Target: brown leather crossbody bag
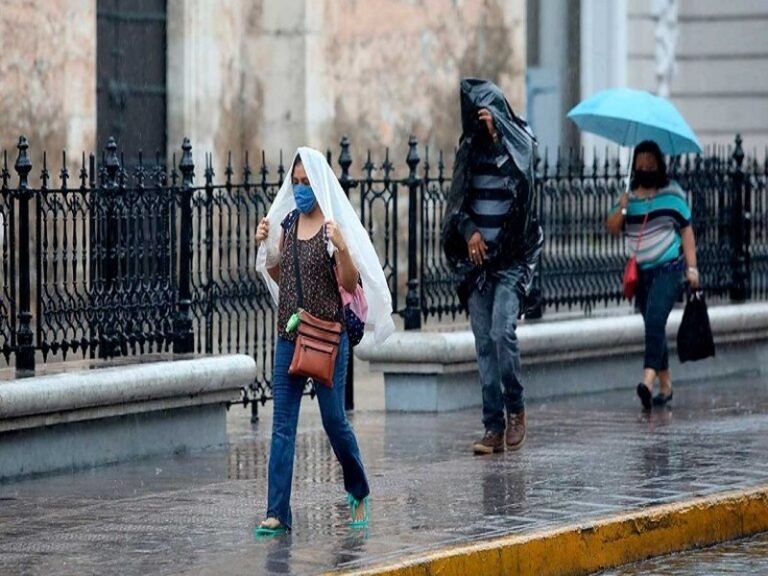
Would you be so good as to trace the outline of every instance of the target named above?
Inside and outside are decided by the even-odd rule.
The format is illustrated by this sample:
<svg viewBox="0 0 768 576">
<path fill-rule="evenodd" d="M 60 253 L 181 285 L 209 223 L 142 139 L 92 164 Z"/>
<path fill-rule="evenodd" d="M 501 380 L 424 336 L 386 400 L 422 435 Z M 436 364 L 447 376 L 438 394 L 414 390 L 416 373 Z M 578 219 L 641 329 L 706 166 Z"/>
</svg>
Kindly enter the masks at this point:
<svg viewBox="0 0 768 576">
<path fill-rule="evenodd" d="M 297 289 L 299 322 L 294 354 L 289 369 L 289 374 L 306 377 L 332 388 L 336 361 L 343 330 L 341 322 L 321 320 L 303 309 L 303 294 L 298 253 L 298 218 L 295 224 L 292 250 Z"/>
</svg>

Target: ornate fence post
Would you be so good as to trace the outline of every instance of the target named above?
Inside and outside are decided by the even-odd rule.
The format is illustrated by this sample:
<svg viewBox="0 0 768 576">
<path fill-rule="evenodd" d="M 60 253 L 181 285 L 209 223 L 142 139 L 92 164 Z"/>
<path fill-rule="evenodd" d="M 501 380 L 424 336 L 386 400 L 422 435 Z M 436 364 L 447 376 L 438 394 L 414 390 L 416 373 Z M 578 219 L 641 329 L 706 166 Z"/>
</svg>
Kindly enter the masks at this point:
<svg viewBox="0 0 768 576">
<path fill-rule="evenodd" d="M 417 330 L 421 328 L 421 298 L 418 274 L 419 267 L 418 262 L 418 234 L 420 229 L 419 220 L 419 193 L 422 182 L 417 175 L 417 168 L 420 161 L 417 148 L 418 142 L 413 134 L 409 139 L 409 150 L 406 162 L 409 167 L 409 174 L 406 182 L 409 190 L 408 227 L 408 289 L 405 302 L 406 306 L 403 314 L 405 330 Z"/>
<path fill-rule="evenodd" d="M 19 177 L 18 195 L 19 207 L 19 278 L 18 293 L 19 311 L 18 315 L 16 371 L 35 371 L 35 351 L 33 340 L 31 304 L 30 255 L 30 241 L 29 202 L 33 194 L 29 189 L 28 178 L 32 165 L 27 153 L 28 143 L 26 137 L 20 136 L 18 146 L 18 155 L 15 165 L 15 170 Z"/>
<path fill-rule="evenodd" d="M 732 155 L 731 188 L 732 199 L 731 210 L 732 280 L 731 284 L 730 297 L 733 302 L 742 302 L 749 298 L 750 275 L 745 248 L 746 223 L 749 217 L 744 208 L 744 198 L 746 190 L 745 183 L 745 176 L 742 168 L 745 155 L 742 148 L 742 139 L 738 133 L 735 142 L 736 146 Z"/>
<path fill-rule="evenodd" d="M 194 348 L 194 336 L 191 312 L 191 265 L 192 255 L 191 251 L 192 235 L 192 190 L 194 175 L 194 166 L 189 138 L 184 138 L 182 148 L 183 152 L 179 167 L 182 174 L 182 184 L 180 196 L 180 244 L 178 248 L 178 309 L 174 324 L 174 354 L 192 353 Z"/>
<path fill-rule="evenodd" d="M 120 270 L 119 253 L 120 249 L 119 204 L 121 177 L 121 166 L 117 151 L 117 145 L 114 138 L 110 137 L 106 145 L 102 189 L 103 196 L 98 199 L 103 209 L 103 219 L 101 224 L 97 223 L 99 238 L 103 245 L 101 249 L 100 276 L 102 284 L 101 305 L 103 312 L 99 325 L 99 358 L 109 358 L 116 356 L 119 349 L 117 331 L 117 314 L 106 309 L 116 302 L 117 282 Z"/>
<path fill-rule="evenodd" d="M 339 179 L 340 184 L 346 195 L 349 199 L 350 190 L 353 186 L 353 183 L 349 175 L 349 170 L 352 163 L 352 159 L 349 151 L 350 143 L 349 138 L 345 136 L 341 139 L 340 144 L 341 150 L 338 162 L 341 169 L 341 173 Z"/>
</svg>

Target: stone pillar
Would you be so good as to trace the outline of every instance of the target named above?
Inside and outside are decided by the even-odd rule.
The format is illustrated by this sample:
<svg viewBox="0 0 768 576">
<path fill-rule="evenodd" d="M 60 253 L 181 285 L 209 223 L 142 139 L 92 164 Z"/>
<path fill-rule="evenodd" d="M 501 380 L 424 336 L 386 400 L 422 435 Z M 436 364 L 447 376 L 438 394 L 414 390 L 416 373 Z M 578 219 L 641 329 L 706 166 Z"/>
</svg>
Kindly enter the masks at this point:
<svg viewBox="0 0 768 576">
<path fill-rule="evenodd" d="M 655 73 L 657 84 L 657 94 L 667 99 L 670 95 L 672 79 L 676 71 L 675 58 L 675 51 L 678 34 L 678 0 L 654 0 L 652 9 L 652 13 L 655 24 L 654 36 L 655 40 Z"/>
<path fill-rule="evenodd" d="M 338 3 L 333 0 L 304 0 L 306 4 L 305 9 L 305 83 L 304 88 L 305 96 L 304 111 L 306 128 L 304 138 L 308 145 L 321 149 L 331 146 L 335 149 L 339 142 L 332 142 L 332 127 L 335 115 L 334 104 L 338 90 L 345 88 L 336 86 L 333 80 L 334 61 L 331 48 L 333 40 L 334 20 L 333 10 L 338 10 Z"/>
<path fill-rule="evenodd" d="M 258 144 L 266 150 L 271 158 L 275 159 L 277 151 L 281 149 L 288 155 L 292 154 L 296 147 L 307 142 L 307 91 L 309 85 L 318 98 L 324 98 L 323 88 L 315 84 L 309 77 L 307 66 L 308 43 L 307 36 L 307 24 L 310 18 L 316 18 L 313 28 L 317 41 L 322 41 L 322 18 L 317 18 L 316 13 L 322 11 L 323 0 L 281 0 L 281 2 L 264 2 L 255 20 L 249 20 L 244 51 L 247 63 L 246 73 L 253 78 L 257 88 L 254 92 L 260 96 L 260 100 L 243 102 L 248 113 L 256 115 L 259 123 L 257 133 Z M 312 56 L 315 63 L 323 57 L 321 53 Z"/>
<path fill-rule="evenodd" d="M 66 2 L 65 22 L 66 46 L 63 104 L 65 121 L 66 147 L 72 160 L 77 160 L 81 152 L 88 152 L 97 149 L 96 136 L 97 85 L 96 64 L 97 53 L 96 38 L 96 0 L 77 0 Z M 55 50 L 55 43 L 51 43 L 51 48 Z"/>
<path fill-rule="evenodd" d="M 581 76 L 581 96 L 582 100 L 603 89 L 622 87 L 626 85 L 627 43 L 627 0 L 581 0 L 581 45 L 580 54 Z M 585 150 L 586 162 L 591 162 L 592 152 L 597 145 L 601 148 L 598 152 L 601 157 L 606 144 L 605 140 L 582 132 L 582 144 Z M 611 144 L 615 152 L 615 145 Z"/>
<path fill-rule="evenodd" d="M 169 0 L 167 11 L 167 71 L 168 157 L 170 162 L 175 152 L 178 163 L 182 139 L 188 136 L 197 155 L 216 151 L 216 166 L 221 167 L 228 150 L 239 153 L 239 141 L 230 129 L 238 124 L 237 112 L 232 103 L 239 98 L 240 78 L 240 50 L 242 38 L 241 3 L 237 0 Z"/>
</svg>

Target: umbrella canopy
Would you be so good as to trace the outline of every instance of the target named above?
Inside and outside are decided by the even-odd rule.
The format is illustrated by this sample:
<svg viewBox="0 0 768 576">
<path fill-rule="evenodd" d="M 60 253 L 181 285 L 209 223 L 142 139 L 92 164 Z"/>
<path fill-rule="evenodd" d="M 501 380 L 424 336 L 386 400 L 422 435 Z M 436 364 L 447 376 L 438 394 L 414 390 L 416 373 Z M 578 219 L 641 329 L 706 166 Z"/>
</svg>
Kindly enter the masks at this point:
<svg viewBox="0 0 768 576">
<path fill-rule="evenodd" d="M 645 140 L 654 140 L 665 154 L 672 155 L 702 152 L 702 148 L 695 134 L 673 104 L 666 100 L 645 91 L 622 88 L 601 91 L 574 107 L 567 116 L 573 120 L 581 130 L 595 134 L 624 146 L 633 147 Z"/>
</svg>

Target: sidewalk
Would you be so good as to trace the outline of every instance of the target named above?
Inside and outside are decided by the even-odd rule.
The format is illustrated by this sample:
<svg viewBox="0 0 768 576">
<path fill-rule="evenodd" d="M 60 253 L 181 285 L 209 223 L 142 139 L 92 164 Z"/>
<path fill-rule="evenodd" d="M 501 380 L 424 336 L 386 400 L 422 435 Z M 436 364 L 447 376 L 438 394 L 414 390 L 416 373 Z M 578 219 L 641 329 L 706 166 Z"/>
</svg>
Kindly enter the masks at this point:
<svg viewBox="0 0 768 576">
<path fill-rule="evenodd" d="M 741 488 L 768 486 L 768 379 L 765 375 L 718 383 L 712 382 L 677 387 L 674 408 L 642 416 L 633 390 L 534 403 L 529 406 L 529 440 L 521 452 L 477 458 L 468 449 L 480 431 L 479 411 L 422 415 L 359 411 L 352 416 L 372 485 L 372 523 L 367 531 L 349 530 L 340 473 L 314 408 L 302 413 L 294 480 L 294 533 L 262 542 L 253 539 L 252 528 L 263 517 L 266 495 L 266 466 L 271 422 L 268 409 L 253 429 L 248 421 L 249 411 L 233 406 L 230 416 L 230 449 L 147 461 L 0 485 L 0 563 L 3 575 L 118 574 L 144 576 L 159 574 L 315 574 L 334 569 L 357 569 L 391 562 L 412 555 L 496 537 L 527 533 Z"/>
</svg>

